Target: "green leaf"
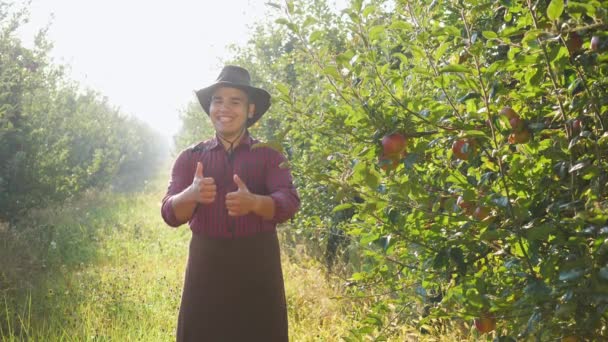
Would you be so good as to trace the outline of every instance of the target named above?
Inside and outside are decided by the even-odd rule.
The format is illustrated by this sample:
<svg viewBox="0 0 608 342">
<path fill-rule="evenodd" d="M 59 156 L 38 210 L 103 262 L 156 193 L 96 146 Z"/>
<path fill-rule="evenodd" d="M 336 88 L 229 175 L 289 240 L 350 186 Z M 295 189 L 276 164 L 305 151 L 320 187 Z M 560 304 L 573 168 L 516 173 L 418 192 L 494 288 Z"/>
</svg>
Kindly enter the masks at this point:
<svg viewBox="0 0 608 342">
<path fill-rule="evenodd" d="M 373 313 L 369 313 L 364 321 L 370 324 L 374 325 L 378 327 L 382 327 L 383 325 L 383 320 L 381 315 Z"/>
<path fill-rule="evenodd" d="M 384 25 L 378 25 L 376 26 L 375 26 L 370 29 L 369 36 L 370 40 L 375 40 L 381 37 L 381 35 L 385 32 L 386 28 Z"/>
<path fill-rule="evenodd" d="M 552 0 L 547 9 L 547 15 L 549 19 L 553 21 L 559 18 L 561 15 L 564 9 L 564 0 Z"/>
<path fill-rule="evenodd" d="M 394 20 L 389 27 L 390 29 L 401 30 L 410 30 L 412 26 L 411 24 L 404 21 L 398 20 Z"/>
<path fill-rule="evenodd" d="M 470 92 L 469 92 L 462 97 L 458 99 L 459 104 L 460 103 L 463 103 L 468 100 L 473 99 L 477 99 L 481 97 L 481 95 L 477 92 L 472 91 Z"/>
<path fill-rule="evenodd" d="M 482 34 L 486 39 L 493 39 L 498 38 L 498 34 L 492 31 L 483 31 Z"/>
<path fill-rule="evenodd" d="M 487 135 L 485 132 L 477 130 L 468 130 L 464 132 L 464 135 L 471 138 L 478 137 L 487 137 Z"/>
<path fill-rule="evenodd" d="M 534 29 L 525 33 L 523 40 L 522 38 L 522 43 L 527 43 L 530 41 L 536 40 L 542 33 L 543 31 L 539 29 Z"/>
<path fill-rule="evenodd" d="M 311 16 L 308 16 L 302 25 L 302 27 L 308 27 L 318 22 L 317 21 L 317 20 Z"/>
<path fill-rule="evenodd" d="M 277 90 L 282 94 L 288 96 L 290 95 L 290 93 L 289 89 L 287 85 L 283 83 L 278 83 L 276 86 Z"/>
<path fill-rule="evenodd" d="M 601 175 L 601 171 L 600 168 L 594 165 L 591 165 L 585 172 L 582 178 L 586 180 L 590 180 L 595 178 Z"/>
<path fill-rule="evenodd" d="M 593 3 L 585 3 L 572 1 L 568 1 L 568 12 L 569 14 L 576 13 L 585 14 L 589 16 L 590 17 L 595 17 L 596 11 L 596 5 L 595 7 Z"/>
<path fill-rule="evenodd" d="M 269 6 L 273 7 L 277 9 L 281 9 L 281 6 L 278 4 L 270 2 L 266 2 L 265 4 Z"/>
<path fill-rule="evenodd" d="M 292 14 L 293 12 L 294 14 L 294 1 L 290 0 L 288 1 L 286 1 L 286 5 L 288 13 Z"/>
<path fill-rule="evenodd" d="M 336 67 L 332 66 L 327 66 L 323 69 L 323 73 L 332 77 L 336 79 L 340 79 L 341 77 L 339 72 Z"/>
<path fill-rule="evenodd" d="M 484 304 L 484 300 L 483 296 L 479 293 L 477 289 L 473 288 L 469 288 L 466 292 L 465 296 L 468 304 L 470 304 L 475 307 L 480 308 L 482 308 Z"/>
<path fill-rule="evenodd" d="M 448 262 L 448 254 L 446 249 L 441 249 L 435 256 L 433 260 L 433 267 L 436 269 L 442 268 L 447 266 Z"/>
<path fill-rule="evenodd" d="M 309 38 L 309 42 L 311 43 L 315 42 L 323 37 L 324 32 L 320 30 L 318 30 L 313 32 L 312 32 Z"/>
<path fill-rule="evenodd" d="M 417 161 L 419 156 L 419 154 L 415 153 L 410 153 L 405 157 L 404 161 L 404 165 L 408 170 L 413 168 L 413 167 Z"/>
<path fill-rule="evenodd" d="M 462 72 L 467 73 L 472 73 L 472 71 L 468 68 L 462 65 L 458 65 L 452 64 L 441 68 L 439 71 L 441 73 Z"/>
<path fill-rule="evenodd" d="M 333 208 L 332 212 L 333 213 L 347 209 L 354 207 L 352 203 L 343 203 L 345 204 L 341 204 Z"/>
<path fill-rule="evenodd" d="M 377 10 L 377 7 L 373 5 L 368 5 L 363 11 L 362 13 L 363 17 L 367 17 L 375 11 Z"/>
<path fill-rule="evenodd" d="M 360 242 L 362 245 L 366 245 L 378 239 L 380 234 L 372 232 L 363 236 L 360 240 Z"/>
<path fill-rule="evenodd" d="M 348 50 L 336 56 L 336 61 L 339 65 L 348 66 L 350 62 L 355 55 L 355 52 L 352 50 Z"/>
<path fill-rule="evenodd" d="M 441 43 L 439 47 L 437 49 L 433 54 L 433 57 L 437 60 L 441 59 L 445 54 L 445 52 L 450 46 L 450 44 L 446 42 L 442 43 Z"/>
<path fill-rule="evenodd" d="M 278 18 L 280 19 L 276 19 L 275 22 L 276 23 L 280 25 L 288 25 L 290 23 L 287 19 L 283 18 Z"/>
<path fill-rule="evenodd" d="M 538 226 L 534 226 L 526 230 L 526 235 L 529 240 L 540 240 L 542 241 L 547 240 L 548 236 L 555 230 L 553 226 L 549 224 L 542 224 Z"/>
<path fill-rule="evenodd" d="M 480 236 L 480 238 L 481 240 L 491 242 L 496 240 L 501 237 L 501 232 L 497 230 L 493 229 L 487 229 L 489 230 L 485 230 Z"/>
</svg>

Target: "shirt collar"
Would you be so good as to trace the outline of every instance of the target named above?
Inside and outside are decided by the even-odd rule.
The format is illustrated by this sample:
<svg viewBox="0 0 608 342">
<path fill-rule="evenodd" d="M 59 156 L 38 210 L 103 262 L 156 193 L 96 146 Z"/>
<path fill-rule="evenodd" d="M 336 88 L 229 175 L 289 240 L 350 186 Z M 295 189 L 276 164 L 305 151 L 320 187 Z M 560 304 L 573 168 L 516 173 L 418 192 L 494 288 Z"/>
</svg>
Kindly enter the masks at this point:
<svg viewBox="0 0 608 342">
<path fill-rule="evenodd" d="M 244 145 L 248 146 L 248 150 L 252 145 L 253 143 L 253 139 L 249 133 L 247 129 L 241 138 L 241 140 L 238 146 Z M 216 134 L 212 140 L 210 142 L 209 149 L 223 148 L 223 146 L 220 141 L 220 140 Z"/>
</svg>

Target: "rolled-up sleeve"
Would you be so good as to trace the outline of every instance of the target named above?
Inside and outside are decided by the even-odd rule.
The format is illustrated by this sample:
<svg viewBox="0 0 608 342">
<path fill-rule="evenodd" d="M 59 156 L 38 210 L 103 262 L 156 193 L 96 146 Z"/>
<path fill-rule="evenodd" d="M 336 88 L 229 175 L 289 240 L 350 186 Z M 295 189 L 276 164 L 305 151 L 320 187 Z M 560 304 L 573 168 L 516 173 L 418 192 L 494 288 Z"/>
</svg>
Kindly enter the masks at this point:
<svg viewBox="0 0 608 342">
<path fill-rule="evenodd" d="M 191 184 L 194 174 L 190 160 L 190 151 L 186 150 L 181 152 L 175 161 L 172 168 L 171 177 L 166 194 L 162 200 L 161 213 L 163 219 L 169 226 L 178 227 L 185 222 L 179 222 L 175 215 L 172 204 L 172 199 L 174 195 L 178 194 Z"/>
<path fill-rule="evenodd" d="M 275 212 L 272 221 L 276 223 L 281 223 L 293 217 L 299 208 L 300 204 L 300 200 L 293 182 L 292 176 L 290 171 L 286 165 L 286 158 L 276 151 L 270 155 L 266 177 L 266 185 L 269 192 L 269 196 L 273 199 L 275 206 Z"/>
</svg>

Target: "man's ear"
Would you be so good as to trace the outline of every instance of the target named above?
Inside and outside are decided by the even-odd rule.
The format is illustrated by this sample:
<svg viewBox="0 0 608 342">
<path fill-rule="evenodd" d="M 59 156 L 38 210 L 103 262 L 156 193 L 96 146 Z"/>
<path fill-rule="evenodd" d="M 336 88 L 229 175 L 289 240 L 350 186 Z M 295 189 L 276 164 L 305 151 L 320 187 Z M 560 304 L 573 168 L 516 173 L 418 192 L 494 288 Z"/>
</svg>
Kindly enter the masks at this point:
<svg viewBox="0 0 608 342">
<path fill-rule="evenodd" d="M 252 118 L 255 112 L 255 104 L 249 104 L 249 107 L 248 118 Z"/>
</svg>

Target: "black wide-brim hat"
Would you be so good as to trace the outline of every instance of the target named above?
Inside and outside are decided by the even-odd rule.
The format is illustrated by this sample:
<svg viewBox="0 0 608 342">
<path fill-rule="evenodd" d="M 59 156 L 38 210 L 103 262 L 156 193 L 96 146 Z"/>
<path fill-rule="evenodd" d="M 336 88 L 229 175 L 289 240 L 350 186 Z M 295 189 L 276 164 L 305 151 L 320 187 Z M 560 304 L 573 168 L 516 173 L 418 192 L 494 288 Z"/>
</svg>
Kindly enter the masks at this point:
<svg viewBox="0 0 608 342">
<path fill-rule="evenodd" d="M 249 72 L 244 68 L 237 66 L 228 65 L 223 68 L 218 77 L 215 83 L 205 88 L 195 91 L 195 93 L 204 111 L 209 115 L 209 110 L 213 93 L 220 87 L 231 87 L 243 90 L 248 94 L 249 101 L 255 104 L 255 110 L 252 118 L 248 118 L 247 123 L 247 127 L 251 126 L 260 119 L 270 106 L 270 101 L 271 97 L 269 93 L 262 89 L 251 86 L 251 81 Z"/>
</svg>

